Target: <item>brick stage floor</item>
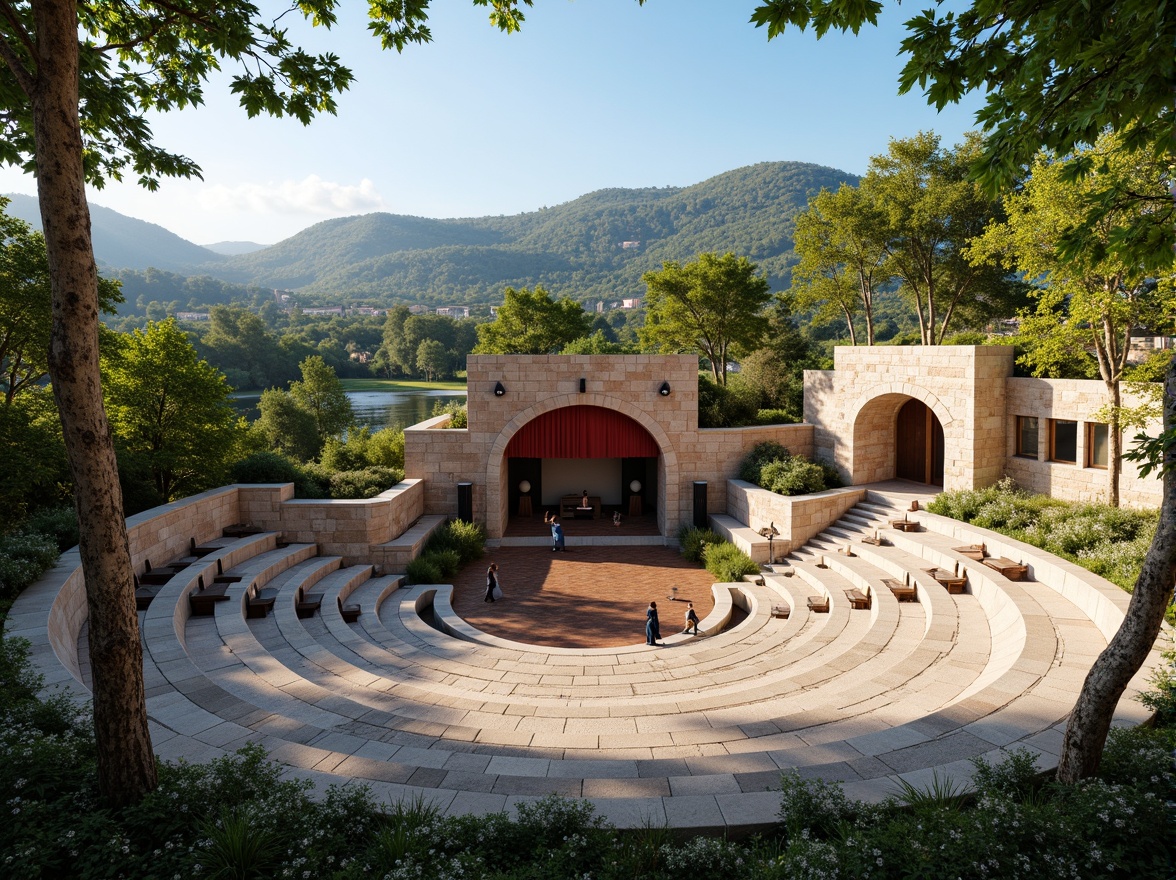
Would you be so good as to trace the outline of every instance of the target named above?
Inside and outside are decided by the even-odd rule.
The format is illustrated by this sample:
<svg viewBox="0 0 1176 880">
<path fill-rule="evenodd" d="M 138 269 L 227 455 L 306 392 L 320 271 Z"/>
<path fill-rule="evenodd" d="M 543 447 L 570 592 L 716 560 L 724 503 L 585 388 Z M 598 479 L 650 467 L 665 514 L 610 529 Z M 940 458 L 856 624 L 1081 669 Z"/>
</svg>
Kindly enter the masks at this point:
<svg viewBox="0 0 1176 880">
<path fill-rule="evenodd" d="M 676 548 L 649 546 L 577 547 L 556 554 L 548 547 L 504 547 L 490 552 L 480 561 L 463 569 L 454 580 L 454 611 L 474 626 L 496 636 L 536 645 L 573 648 L 611 647 L 644 643 L 645 609 L 651 600 L 657 601 L 663 637 L 682 630 L 687 601 L 692 601 L 701 620 L 713 609 L 712 575 L 700 566 L 685 561 Z M 484 604 L 486 566 L 492 561 L 497 562 L 504 600 Z M 679 601 L 668 601 L 672 586 L 678 586 Z"/>
</svg>

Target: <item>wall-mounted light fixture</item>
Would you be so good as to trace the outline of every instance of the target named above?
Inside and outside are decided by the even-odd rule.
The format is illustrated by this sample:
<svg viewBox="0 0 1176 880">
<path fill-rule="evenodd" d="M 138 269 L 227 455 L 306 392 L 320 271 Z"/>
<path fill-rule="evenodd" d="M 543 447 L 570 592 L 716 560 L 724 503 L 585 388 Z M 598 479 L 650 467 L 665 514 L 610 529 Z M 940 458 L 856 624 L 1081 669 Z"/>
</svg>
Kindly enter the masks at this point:
<svg viewBox="0 0 1176 880">
<path fill-rule="evenodd" d="M 500 397 L 505 394 L 506 390 L 501 381 L 495 383 L 494 392 L 495 396 Z"/>
<path fill-rule="evenodd" d="M 664 397 L 670 395 L 671 391 L 670 384 L 669 386 L 668 381 L 664 381 L 661 385 L 658 390 L 659 394 Z"/>
<path fill-rule="evenodd" d="M 579 381 L 579 393 L 586 393 L 586 379 L 582 377 Z"/>
</svg>

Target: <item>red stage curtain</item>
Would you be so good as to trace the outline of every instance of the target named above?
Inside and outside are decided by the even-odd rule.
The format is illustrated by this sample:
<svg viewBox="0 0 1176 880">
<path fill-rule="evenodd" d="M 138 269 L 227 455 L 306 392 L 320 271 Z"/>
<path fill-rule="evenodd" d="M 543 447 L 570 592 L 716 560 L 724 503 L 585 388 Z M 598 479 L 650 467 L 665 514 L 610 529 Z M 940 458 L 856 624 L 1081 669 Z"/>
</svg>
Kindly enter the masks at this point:
<svg viewBox="0 0 1176 880">
<path fill-rule="evenodd" d="M 580 405 L 556 409 L 540 415 L 520 429 L 509 442 L 506 452 L 506 457 L 571 459 L 580 458 L 605 458 L 658 457 L 659 449 L 654 440 L 640 424 L 624 414 L 601 407 Z"/>
</svg>

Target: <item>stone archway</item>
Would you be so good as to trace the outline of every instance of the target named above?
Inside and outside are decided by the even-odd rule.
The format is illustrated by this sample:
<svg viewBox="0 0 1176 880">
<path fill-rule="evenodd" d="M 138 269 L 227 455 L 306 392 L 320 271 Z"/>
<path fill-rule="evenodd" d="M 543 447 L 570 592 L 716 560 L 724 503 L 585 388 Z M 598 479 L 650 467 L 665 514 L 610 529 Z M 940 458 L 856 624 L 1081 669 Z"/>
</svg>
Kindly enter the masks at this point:
<svg viewBox="0 0 1176 880">
<path fill-rule="evenodd" d="M 668 435 L 660 424 L 650 418 L 648 414 L 626 402 L 605 394 L 561 394 L 542 401 L 517 414 L 496 437 L 489 452 L 486 477 L 487 493 L 487 537 L 502 538 L 509 516 L 509 470 L 506 452 L 511 440 L 524 426 L 545 413 L 572 406 L 597 406 L 625 415 L 646 431 L 658 449 L 657 463 L 658 487 L 657 520 L 660 533 L 664 536 L 677 528 L 680 512 L 680 479 L 678 458 Z"/>
<path fill-rule="evenodd" d="M 963 441 L 955 436 L 955 423 L 940 401 L 922 389 L 903 384 L 875 390 L 873 394 L 860 399 L 852 417 L 852 445 L 850 467 L 853 485 L 892 480 L 901 475 L 919 482 L 942 485 L 947 451 Z"/>
</svg>

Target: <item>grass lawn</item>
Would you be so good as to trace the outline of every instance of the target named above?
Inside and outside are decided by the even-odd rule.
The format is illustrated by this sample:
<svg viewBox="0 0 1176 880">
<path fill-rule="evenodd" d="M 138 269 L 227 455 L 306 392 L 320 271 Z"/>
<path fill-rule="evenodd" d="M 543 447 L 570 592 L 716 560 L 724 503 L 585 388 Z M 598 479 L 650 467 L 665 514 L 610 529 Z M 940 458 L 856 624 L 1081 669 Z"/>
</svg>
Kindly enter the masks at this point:
<svg viewBox="0 0 1176 880">
<path fill-rule="evenodd" d="M 386 391 L 390 392 L 416 390 L 431 390 L 465 392 L 466 388 L 465 382 L 452 381 L 448 382 L 432 382 L 405 380 L 389 380 L 358 378 L 346 378 L 341 380 L 344 390 L 349 392 L 372 391 Z"/>
</svg>

